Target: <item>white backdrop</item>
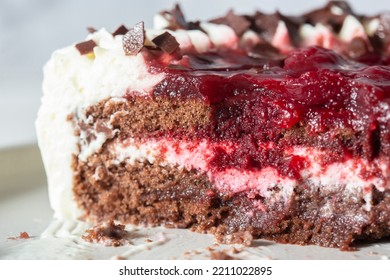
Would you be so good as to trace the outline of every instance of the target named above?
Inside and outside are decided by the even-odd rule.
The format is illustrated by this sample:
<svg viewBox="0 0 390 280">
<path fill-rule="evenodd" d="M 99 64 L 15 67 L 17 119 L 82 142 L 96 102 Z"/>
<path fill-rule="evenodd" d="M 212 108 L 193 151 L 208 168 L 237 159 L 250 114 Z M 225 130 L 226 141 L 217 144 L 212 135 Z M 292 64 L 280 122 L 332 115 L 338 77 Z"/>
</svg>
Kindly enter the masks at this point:
<svg viewBox="0 0 390 280">
<path fill-rule="evenodd" d="M 179 2 L 187 18 L 192 20 L 201 19 L 206 19 L 222 15 L 231 7 L 238 13 L 253 13 L 255 9 L 271 12 L 277 9 L 288 14 L 296 14 L 306 10 L 324 5 L 327 0 L 313 0 L 309 1 L 299 0 L 242 0 L 238 1 L 228 0 L 141 0 L 137 1 L 129 0 L 112 0 L 108 1 L 86 0 L 0 0 L 0 147 L 35 141 L 35 136 L 33 123 L 39 103 L 41 92 L 42 67 L 54 50 L 83 39 L 87 33 L 85 28 L 90 25 L 97 28 L 105 27 L 109 30 L 113 30 L 122 23 L 130 25 L 143 20 L 148 28 L 152 25 L 152 18 L 156 12 L 173 7 L 174 3 Z M 369 1 L 359 0 L 349 0 L 355 10 L 359 13 L 374 14 L 384 10 L 390 10 L 389 0 L 373 0 Z M 5 133 L 8 129 L 12 129 L 12 133 Z"/>
</svg>

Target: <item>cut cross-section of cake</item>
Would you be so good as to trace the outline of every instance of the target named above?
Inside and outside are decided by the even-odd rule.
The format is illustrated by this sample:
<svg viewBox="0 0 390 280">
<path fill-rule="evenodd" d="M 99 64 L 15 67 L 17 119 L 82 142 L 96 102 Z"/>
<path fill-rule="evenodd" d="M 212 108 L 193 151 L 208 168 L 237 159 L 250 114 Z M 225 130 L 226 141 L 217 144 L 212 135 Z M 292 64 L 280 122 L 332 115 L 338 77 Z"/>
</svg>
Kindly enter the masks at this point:
<svg viewBox="0 0 390 280">
<path fill-rule="evenodd" d="M 310 244 L 348 249 L 355 240 L 380 238 L 390 235 L 390 16 L 386 13 L 373 17 L 358 16 L 343 2 L 329 2 L 324 8 L 296 17 L 258 12 L 252 16 L 238 16 L 231 11 L 224 17 L 207 22 L 187 22 L 179 7 L 156 15 L 156 29 L 144 29 L 142 22 L 131 28 L 121 27 L 113 33 L 93 29 L 85 42 L 56 51 L 44 69 L 44 94 L 37 122 L 38 138 L 48 178 L 51 204 L 58 219 L 82 219 L 97 223 L 115 220 L 127 224 L 165 225 L 171 227 L 181 227 L 214 234 L 219 242 L 248 244 L 254 238 L 265 238 L 285 243 Z"/>
</svg>

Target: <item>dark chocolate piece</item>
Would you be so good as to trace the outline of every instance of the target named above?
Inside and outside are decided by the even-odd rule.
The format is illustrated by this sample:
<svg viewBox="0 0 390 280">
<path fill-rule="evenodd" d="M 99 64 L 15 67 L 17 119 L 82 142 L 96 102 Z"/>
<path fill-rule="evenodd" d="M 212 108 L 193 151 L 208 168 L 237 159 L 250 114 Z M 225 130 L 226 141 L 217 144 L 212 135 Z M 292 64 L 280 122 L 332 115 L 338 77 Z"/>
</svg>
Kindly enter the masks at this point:
<svg viewBox="0 0 390 280">
<path fill-rule="evenodd" d="M 122 25 L 118 27 L 112 34 L 113 36 L 120 35 L 125 35 L 129 30 L 125 27 L 127 26 Z"/>
<path fill-rule="evenodd" d="M 206 33 L 205 30 L 202 29 L 200 25 L 200 21 L 190 21 L 187 26 L 188 30 L 200 30 L 205 33 Z"/>
<path fill-rule="evenodd" d="M 279 49 L 276 48 L 269 43 L 267 42 L 261 42 L 257 44 L 248 52 L 248 54 L 249 56 L 259 58 L 273 58 L 277 59 L 281 58 L 281 53 L 280 55 Z"/>
<path fill-rule="evenodd" d="M 381 14 L 380 14 L 378 18 L 379 20 L 379 25 L 375 33 L 373 34 L 378 38 L 376 38 L 378 42 L 378 46 L 381 51 L 386 52 L 387 48 L 389 47 L 390 41 L 390 12 L 386 12 Z"/>
<path fill-rule="evenodd" d="M 145 37 L 144 26 L 144 22 L 140 22 L 133 26 L 125 35 L 124 35 L 122 40 L 123 44 L 123 48 L 126 55 L 135 55 L 139 53 L 142 49 L 144 46 Z"/>
<path fill-rule="evenodd" d="M 90 53 L 92 52 L 94 47 L 97 46 L 95 42 L 93 40 L 90 40 L 86 41 L 79 43 L 75 45 L 76 49 L 78 50 L 81 55 L 85 55 Z"/>
<path fill-rule="evenodd" d="M 302 18 L 298 17 L 285 16 L 279 12 L 277 12 L 278 17 L 284 22 L 288 31 L 288 34 L 290 39 L 293 46 L 298 47 L 300 42 L 299 28 L 303 23 L 303 22 Z"/>
<path fill-rule="evenodd" d="M 171 54 L 179 47 L 179 43 L 176 41 L 175 37 L 170 34 L 169 32 L 164 32 L 164 33 L 154 38 L 152 41 L 155 45 L 165 52 Z"/>
<path fill-rule="evenodd" d="M 275 14 L 264 14 L 259 12 L 255 12 L 257 13 L 253 16 L 253 20 L 252 27 L 255 32 L 256 32 L 264 39 L 268 42 L 271 42 L 276 31 L 279 21 L 279 17 Z"/>
<path fill-rule="evenodd" d="M 272 42 L 272 40 L 275 34 L 280 21 L 284 22 L 288 31 L 288 35 L 290 39 L 292 44 L 297 47 L 300 42 L 299 29 L 301 25 L 304 21 L 302 18 L 298 17 L 286 16 L 277 11 L 273 14 L 265 14 L 258 12 L 252 17 L 252 29 L 257 32 L 260 36 L 262 38 L 268 42 Z"/>
<path fill-rule="evenodd" d="M 233 29 L 237 35 L 237 36 L 241 36 L 244 32 L 248 30 L 251 24 L 251 23 L 245 16 L 241 16 L 237 15 L 232 11 L 234 10 L 230 10 L 225 17 L 218 18 L 216 19 L 210 20 L 210 22 L 218 24 L 223 24 L 227 25 Z"/>
<path fill-rule="evenodd" d="M 340 31 L 344 21 L 345 17 L 350 14 L 356 16 L 349 5 L 344 1 L 330 1 L 325 7 L 315 10 L 304 15 L 303 17 L 307 23 L 314 25 L 318 23 L 322 23 L 322 24 L 330 26 L 336 33 Z"/>
<path fill-rule="evenodd" d="M 169 24 L 166 28 L 171 30 L 184 29 L 188 29 L 188 24 L 180 7 L 177 3 L 174 8 L 175 9 L 173 9 L 169 11 L 164 11 L 160 13 L 169 23 Z"/>
<path fill-rule="evenodd" d="M 90 33 L 94 33 L 98 30 L 96 28 L 92 27 L 87 27 L 87 31 Z"/>
</svg>

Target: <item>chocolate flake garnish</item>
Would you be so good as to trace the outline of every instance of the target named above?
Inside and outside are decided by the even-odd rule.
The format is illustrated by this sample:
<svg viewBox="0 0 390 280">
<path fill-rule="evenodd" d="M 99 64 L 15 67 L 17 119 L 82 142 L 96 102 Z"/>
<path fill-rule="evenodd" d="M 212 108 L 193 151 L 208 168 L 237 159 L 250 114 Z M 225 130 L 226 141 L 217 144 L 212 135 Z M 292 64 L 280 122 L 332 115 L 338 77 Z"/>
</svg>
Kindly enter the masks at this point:
<svg viewBox="0 0 390 280">
<path fill-rule="evenodd" d="M 234 13 L 231 9 L 227 14 L 226 18 L 229 25 L 235 32 L 238 36 L 240 36 L 246 31 L 247 31 L 250 25 L 250 22 L 243 16 L 239 16 L 235 14 Z"/>
<path fill-rule="evenodd" d="M 288 31 L 288 34 L 291 41 L 294 46 L 298 48 L 300 41 L 299 29 L 303 22 L 301 18 L 297 17 L 286 16 L 280 13 L 280 12 L 276 12 L 279 17 L 285 24 Z"/>
<path fill-rule="evenodd" d="M 164 33 L 154 38 L 152 41 L 155 45 L 165 52 L 169 54 L 171 54 L 179 47 L 179 43 L 176 40 L 174 36 L 173 36 L 168 32 L 164 32 Z"/>
<path fill-rule="evenodd" d="M 270 58 L 279 59 L 282 57 L 279 51 L 280 50 L 276 48 L 269 43 L 264 41 L 257 44 L 248 52 L 248 55 L 252 57 L 263 58 Z"/>
<path fill-rule="evenodd" d="M 173 9 L 169 11 L 164 11 L 160 13 L 169 23 L 167 29 L 173 30 L 182 29 L 188 29 L 188 24 L 180 7 L 177 3 L 174 8 L 175 9 Z"/>
<path fill-rule="evenodd" d="M 276 31 L 279 22 L 279 18 L 276 13 L 274 14 L 265 14 L 257 11 L 255 15 L 253 17 L 253 27 L 252 25 L 253 30 L 259 34 L 262 38 L 268 42 L 271 42 Z"/>
<path fill-rule="evenodd" d="M 87 40 L 89 41 L 86 41 L 79 43 L 75 45 L 76 49 L 78 50 L 81 55 L 85 55 L 90 53 L 92 52 L 94 47 L 98 45 L 92 40 Z"/>
<path fill-rule="evenodd" d="M 390 45 L 390 38 L 389 40 L 390 34 L 390 12 L 385 12 L 381 14 L 380 14 L 378 18 L 379 20 L 379 25 L 377 29 L 374 34 L 374 40 L 371 40 L 373 45 L 374 49 L 379 51 L 386 52 L 387 49 Z"/>
<path fill-rule="evenodd" d="M 94 33 L 98 30 L 93 27 L 87 27 L 87 31 L 90 33 Z"/>
<path fill-rule="evenodd" d="M 113 36 L 120 35 L 125 35 L 129 30 L 125 27 L 127 26 L 122 25 L 118 27 L 112 34 Z"/>
<path fill-rule="evenodd" d="M 142 49 L 144 47 L 145 37 L 144 26 L 144 22 L 140 22 L 133 26 L 125 35 L 124 35 L 122 40 L 123 46 L 124 51 L 126 55 L 135 55 L 139 53 Z"/>
<path fill-rule="evenodd" d="M 237 35 L 237 36 L 241 36 L 244 32 L 248 30 L 251 24 L 249 20 L 244 16 L 240 16 L 235 14 L 233 10 L 229 10 L 229 11 L 225 17 L 218 18 L 210 21 L 210 22 L 218 24 L 223 24 L 227 25 L 232 28 Z"/>
<path fill-rule="evenodd" d="M 309 23 L 312 25 L 319 23 L 327 25 L 332 28 L 334 32 L 338 33 L 341 29 L 344 21 L 347 15 L 351 15 L 356 16 L 351 8 L 346 1 L 329 1 L 325 7 L 317 9 L 303 15 L 303 17 L 307 23 Z"/>
</svg>

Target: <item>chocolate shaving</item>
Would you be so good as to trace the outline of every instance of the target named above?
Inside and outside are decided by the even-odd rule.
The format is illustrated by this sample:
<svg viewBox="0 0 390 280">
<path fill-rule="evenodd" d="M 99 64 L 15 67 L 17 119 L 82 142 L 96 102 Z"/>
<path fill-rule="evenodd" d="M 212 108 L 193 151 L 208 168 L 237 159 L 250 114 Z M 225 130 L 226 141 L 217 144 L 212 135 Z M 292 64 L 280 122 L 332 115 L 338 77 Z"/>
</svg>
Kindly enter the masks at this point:
<svg viewBox="0 0 390 280">
<path fill-rule="evenodd" d="M 180 7 L 177 3 L 174 8 L 175 9 L 173 9 L 169 11 L 164 11 L 160 13 L 169 23 L 168 27 L 166 28 L 172 30 L 183 29 L 188 29 L 188 24 Z"/>
<path fill-rule="evenodd" d="M 87 27 L 87 31 L 90 33 L 94 33 L 98 30 L 93 27 Z"/>
<path fill-rule="evenodd" d="M 123 46 L 124 51 L 126 55 L 135 55 L 139 53 L 142 49 L 144 47 L 145 37 L 144 24 L 143 22 L 139 22 L 133 27 L 124 35 L 122 40 Z"/>
<path fill-rule="evenodd" d="M 168 32 L 164 32 L 164 33 L 154 38 L 152 41 L 155 45 L 165 52 L 169 54 L 171 54 L 179 47 L 179 43 L 176 40 L 174 36 L 173 36 Z"/>
<path fill-rule="evenodd" d="M 129 30 L 125 27 L 127 26 L 122 25 L 118 27 L 112 34 L 113 36 L 120 35 L 125 35 Z"/>
<path fill-rule="evenodd" d="M 374 34 L 374 36 L 375 40 L 370 40 L 375 43 L 375 49 L 378 49 L 383 52 L 386 52 L 390 44 L 390 12 L 385 12 L 381 14 L 380 14 L 378 18 L 379 18 L 379 25 L 377 29 Z"/>
<path fill-rule="evenodd" d="M 261 42 L 257 44 L 248 52 L 248 54 L 249 56 L 259 58 L 270 58 L 279 59 L 282 57 L 279 51 L 280 50 L 276 48 L 269 43 L 267 42 Z"/>
<path fill-rule="evenodd" d="M 250 22 L 243 16 L 239 16 L 235 14 L 234 13 L 231 9 L 226 16 L 227 22 L 230 27 L 234 30 L 237 35 L 237 36 L 241 36 L 250 26 Z"/>
<path fill-rule="evenodd" d="M 319 23 L 326 25 L 332 28 L 334 32 L 338 33 L 341 29 L 344 21 L 347 15 L 352 15 L 357 16 L 353 12 L 350 6 L 344 1 L 330 1 L 325 7 L 318 9 L 312 11 L 302 16 L 308 24 L 309 23 L 312 25 Z M 334 13 L 334 9 L 338 9 L 341 13 Z"/>
<path fill-rule="evenodd" d="M 300 42 L 299 28 L 303 22 L 301 18 L 297 17 L 286 16 L 282 14 L 279 12 L 277 12 L 278 17 L 284 22 L 288 31 L 288 34 L 290 39 L 292 43 L 295 47 L 298 47 Z"/>
<path fill-rule="evenodd" d="M 218 18 L 216 19 L 210 20 L 210 22 L 218 24 L 223 24 L 227 25 L 232 28 L 237 35 L 237 36 L 241 36 L 244 32 L 248 30 L 251 24 L 251 23 L 245 16 L 241 16 L 237 15 L 232 11 L 234 10 L 229 10 L 229 11 L 225 17 Z"/>
<path fill-rule="evenodd" d="M 200 22 L 201 21 L 191 21 L 189 22 L 188 23 L 188 27 L 187 25 L 188 30 L 199 30 L 205 33 L 206 33 L 204 29 L 202 27 L 201 29 Z"/>
<path fill-rule="evenodd" d="M 279 21 L 279 17 L 275 14 L 264 14 L 259 12 L 255 12 L 257 13 L 253 16 L 253 23 L 252 27 L 254 31 L 255 31 L 264 39 L 269 42 L 271 42 L 276 31 Z"/>
<path fill-rule="evenodd" d="M 93 52 L 94 47 L 98 45 L 92 40 L 87 40 L 89 41 L 86 41 L 79 43 L 75 45 L 76 49 L 78 50 L 81 55 L 85 55 L 90 53 Z"/>
</svg>

